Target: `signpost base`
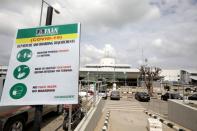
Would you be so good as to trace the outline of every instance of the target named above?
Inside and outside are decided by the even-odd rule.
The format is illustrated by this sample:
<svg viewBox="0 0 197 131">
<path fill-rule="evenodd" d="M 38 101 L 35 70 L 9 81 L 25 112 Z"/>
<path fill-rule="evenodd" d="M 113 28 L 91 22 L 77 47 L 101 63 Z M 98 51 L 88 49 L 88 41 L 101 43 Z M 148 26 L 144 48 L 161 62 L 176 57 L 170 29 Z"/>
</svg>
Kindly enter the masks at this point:
<svg viewBox="0 0 197 131">
<path fill-rule="evenodd" d="M 42 116 L 43 109 L 43 105 L 37 105 L 35 106 L 35 110 L 34 123 L 34 131 L 40 131 L 41 130 Z"/>
</svg>

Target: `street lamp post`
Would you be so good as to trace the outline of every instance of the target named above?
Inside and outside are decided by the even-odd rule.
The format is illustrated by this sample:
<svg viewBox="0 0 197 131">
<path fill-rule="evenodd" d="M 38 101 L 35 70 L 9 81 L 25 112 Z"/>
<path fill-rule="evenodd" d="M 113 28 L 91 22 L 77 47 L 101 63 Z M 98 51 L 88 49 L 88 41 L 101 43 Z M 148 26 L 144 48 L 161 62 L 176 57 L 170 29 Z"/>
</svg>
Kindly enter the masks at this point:
<svg viewBox="0 0 197 131">
<path fill-rule="evenodd" d="M 87 79 L 88 84 L 87 82 L 88 86 L 87 88 L 86 86 L 86 103 L 88 100 L 88 96 L 89 84 L 90 86 L 89 81 L 89 72 L 87 73 L 88 81 Z"/>
<path fill-rule="evenodd" d="M 34 131 L 39 131 L 41 130 L 42 116 L 43 109 L 43 105 L 35 105 L 35 109 L 34 124 Z M 43 0 L 42 0 L 41 9 L 40 21 L 39 26 L 41 26 L 42 16 L 43 9 L 43 5 L 44 3 L 48 5 L 47 13 L 46 24 L 46 25 L 50 25 L 52 24 L 52 20 L 53 8 L 54 10 L 57 14 L 61 13 L 45 1 Z"/>
<path fill-rule="evenodd" d="M 44 0 L 42 0 L 41 9 L 40 17 L 39 26 L 41 26 L 42 19 L 42 15 L 43 9 Z"/>
<path fill-rule="evenodd" d="M 113 75 L 114 79 L 113 77 L 114 80 L 114 84 L 115 82 L 115 64 L 114 67 L 114 77 Z"/>
<path fill-rule="evenodd" d="M 127 84 L 126 83 L 126 79 L 127 75 L 125 71 L 124 73 L 125 77 L 125 88 Z"/>
<path fill-rule="evenodd" d="M 55 13 L 60 14 L 60 12 L 49 4 L 49 3 L 43 0 L 42 1 L 41 8 L 40 19 L 39 26 L 41 26 L 42 20 L 43 8 L 44 2 L 47 6 L 48 5 L 47 13 L 46 24 L 47 25 L 51 25 L 52 21 L 52 17 L 53 11 L 54 9 Z"/>
</svg>

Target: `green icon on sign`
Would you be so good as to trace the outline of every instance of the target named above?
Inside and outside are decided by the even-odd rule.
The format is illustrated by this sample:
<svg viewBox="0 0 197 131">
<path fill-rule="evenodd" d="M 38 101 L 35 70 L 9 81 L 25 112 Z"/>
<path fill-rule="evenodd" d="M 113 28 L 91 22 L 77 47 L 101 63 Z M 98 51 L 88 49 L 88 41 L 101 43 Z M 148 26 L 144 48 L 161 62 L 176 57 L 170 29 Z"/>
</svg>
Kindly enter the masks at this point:
<svg viewBox="0 0 197 131">
<path fill-rule="evenodd" d="M 22 83 L 19 83 L 15 84 L 15 85 L 11 87 L 9 94 L 10 94 L 11 98 L 15 99 L 19 99 L 25 96 L 25 95 L 27 91 L 27 87 Z"/>
<path fill-rule="evenodd" d="M 29 75 L 30 71 L 29 67 L 25 65 L 21 65 L 17 67 L 16 67 L 13 73 L 14 77 L 17 79 L 23 79 L 27 77 Z"/>
<path fill-rule="evenodd" d="M 17 60 L 21 62 L 25 62 L 29 60 L 32 56 L 32 51 L 28 49 L 24 49 L 20 51 L 19 51 L 17 55 Z"/>
</svg>

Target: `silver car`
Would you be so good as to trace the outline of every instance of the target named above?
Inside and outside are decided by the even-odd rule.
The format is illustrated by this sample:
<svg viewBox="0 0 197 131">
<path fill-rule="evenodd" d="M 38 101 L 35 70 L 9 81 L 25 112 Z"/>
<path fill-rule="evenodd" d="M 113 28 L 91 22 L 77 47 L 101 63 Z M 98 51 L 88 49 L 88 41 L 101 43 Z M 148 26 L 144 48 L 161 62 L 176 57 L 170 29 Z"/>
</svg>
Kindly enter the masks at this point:
<svg viewBox="0 0 197 131">
<path fill-rule="evenodd" d="M 110 98 L 112 100 L 117 99 L 115 100 L 120 100 L 120 92 L 118 91 L 111 91 Z"/>
</svg>

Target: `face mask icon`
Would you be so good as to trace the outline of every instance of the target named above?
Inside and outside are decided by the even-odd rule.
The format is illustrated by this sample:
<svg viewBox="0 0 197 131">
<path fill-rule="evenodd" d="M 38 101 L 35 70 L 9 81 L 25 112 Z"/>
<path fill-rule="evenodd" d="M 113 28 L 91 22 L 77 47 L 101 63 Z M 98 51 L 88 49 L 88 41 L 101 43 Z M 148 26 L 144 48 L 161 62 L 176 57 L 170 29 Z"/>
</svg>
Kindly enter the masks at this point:
<svg viewBox="0 0 197 131">
<path fill-rule="evenodd" d="M 13 91 L 12 93 L 15 97 L 17 95 L 17 91 Z"/>
<path fill-rule="evenodd" d="M 15 96 L 20 95 L 23 91 L 23 87 L 18 86 L 16 90 L 13 91 L 13 95 Z"/>
<path fill-rule="evenodd" d="M 10 90 L 10 97 L 14 99 L 19 99 L 25 96 L 27 91 L 27 88 L 25 84 L 21 83 L 16 83 L 18 84 L 13 85 Z"/>
</svg>

